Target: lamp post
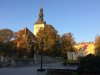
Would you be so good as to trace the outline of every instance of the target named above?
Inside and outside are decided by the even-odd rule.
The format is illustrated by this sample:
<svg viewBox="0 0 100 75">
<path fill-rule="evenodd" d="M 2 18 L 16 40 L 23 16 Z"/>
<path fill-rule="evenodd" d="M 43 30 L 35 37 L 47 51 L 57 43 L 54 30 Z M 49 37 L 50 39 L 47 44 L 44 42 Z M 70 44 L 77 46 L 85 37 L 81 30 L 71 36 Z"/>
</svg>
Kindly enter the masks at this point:
<svg viewBox="0 0 100 75">
<path fill-rule="evenodd" d="M 43 40 L 41 44 L 40 43 L 41 47 L 41 65 L 40 69 L 37 69 L 37 71 L 41 71 L 42 72 L 46 70 L 44 69 L 43 68 L 43 59 L 42 61 L 43 58 L 42 57 L 44 45 Z"/>
</svg>

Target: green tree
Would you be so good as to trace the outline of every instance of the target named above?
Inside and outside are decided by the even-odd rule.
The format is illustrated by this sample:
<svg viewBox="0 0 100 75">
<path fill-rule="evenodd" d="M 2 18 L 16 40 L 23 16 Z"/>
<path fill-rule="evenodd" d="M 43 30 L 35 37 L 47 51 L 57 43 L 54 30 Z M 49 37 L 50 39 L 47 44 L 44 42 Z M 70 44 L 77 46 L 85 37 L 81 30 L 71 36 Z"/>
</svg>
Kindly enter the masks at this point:
<svg viewBox="0 0 100 75">
<path fill-rule="evenodd" d="M 75 46 L 74 48 L 75 42 L 74 38 L 72 34 L 73 33 L 64 33 L 66 34 L 62 35 L 61 41 L 62 39 L 62 53 L 64 58 L 68 57 L 67 56 L 67 51 L 73 51 L 71 52 L 75 51 Z"/>
<path fill-rule="evenodd" d="M 53 47 L 53 51 L 52 52 L 53 56 L 61 57 L 62 53 L 61 55 L 62 51 L 61 52 L 62 48 L 61 49 L 62 45 L 61 42 L 59 41 L 61 40 L 57 41 Z"/>
<path fill-rule="evenodd" d="M 39 50 L 42 50 L 40 48 L 41 46 L 40 45 L 42 41 L 44 44 L 44 53 L 48 54 L 53 55 L 55 55 L 54 51 L 55 52 L 54 50 L 58 51 L 57 50 L 57 43 L 59 42 L 60 38 L 60 36 L 55 28 L 51 25 L 47 25 L 43 28 L 45 29 L 41 28 L 37 34 L 37 38 L 39 43 L 39 48 L 38 46 Z M 40 52 L 41 51 L 39 51 L 39 52 Z M 52 53 L 53 53 L 54 54 L 52 54 Z"/>
<path fill-rule="evenodd" d="M 99 67 L 100 63 L 100 56 L 97 56 L 90 54 L 85 57 L 81 57 L 79 61 L 80 61 L 79 65 L 77 70 L 80 75 L 96 75 L 100 74 L 100 65 Z"/>
<path fill-rule="evenodd" d="M 6 42 L 0 42 L 0 54 L 6 56 L 10 56 L 8 57 L 12 56 L 15 56 L 17 48 L 15 44 L 12 42 L 8 41 Z"/>
<path fill-rule="evenodd" d="M 10 56 L 8 57 L 15 56 L 17 48 L 15 44 L 13 42 L 9 41 L 7 42 L 5 42 L 4 48 L 5 46 L 4 51 L 5 55 Z"/>
<path fill-rule="evenodd" d="M 95 45 L 94 43 L 95 48 L 95 52 L 97 56 L 98 54 L 100 57 L 100 36 L 98 36 L 100 35 L 96 36 L 95 41 Z"/>
</svg>

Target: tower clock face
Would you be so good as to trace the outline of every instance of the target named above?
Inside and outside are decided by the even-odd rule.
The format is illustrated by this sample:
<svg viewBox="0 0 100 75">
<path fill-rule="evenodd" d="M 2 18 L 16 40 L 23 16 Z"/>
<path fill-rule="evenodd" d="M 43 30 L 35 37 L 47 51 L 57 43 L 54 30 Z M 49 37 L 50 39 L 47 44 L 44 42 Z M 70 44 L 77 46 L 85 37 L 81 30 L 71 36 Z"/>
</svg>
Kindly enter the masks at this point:
<svg viewBox="0 0 100 75">
<path fill-rule="evenodd" d="M 39 26 L 36 26 L 36 30 L 40 30 L 39 29 L 44 27 Z"/>
<path fill-rule="evenodd" d="M 39 29 L 44 28 L 45 25 L 43 24 L 37 24 L 35 25 L 34 26 L 34 35 L 36 35 L 38 33 Z"/>
</svg>

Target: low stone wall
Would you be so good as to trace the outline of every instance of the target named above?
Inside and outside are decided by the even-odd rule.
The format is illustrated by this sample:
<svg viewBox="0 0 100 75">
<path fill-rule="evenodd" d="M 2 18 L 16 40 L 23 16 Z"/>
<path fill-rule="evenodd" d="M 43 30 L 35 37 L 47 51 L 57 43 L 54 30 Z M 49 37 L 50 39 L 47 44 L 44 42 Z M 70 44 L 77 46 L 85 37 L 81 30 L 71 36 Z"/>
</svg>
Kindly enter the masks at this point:
<svg viewBox="0 0 100 75">
<path fill-rule="evenodd" d="M 47 69 L 47 75 L 78 75 L 76 70 L 64 69 Z"/>
<path fill-rule="evenodd" d="M 33 59 L 29 60 L 31 59 L 13 59 L 12 62 L 12 67 L 24 67 L 29 66 L 34 64 L 34 60 Z"/>
</svg>

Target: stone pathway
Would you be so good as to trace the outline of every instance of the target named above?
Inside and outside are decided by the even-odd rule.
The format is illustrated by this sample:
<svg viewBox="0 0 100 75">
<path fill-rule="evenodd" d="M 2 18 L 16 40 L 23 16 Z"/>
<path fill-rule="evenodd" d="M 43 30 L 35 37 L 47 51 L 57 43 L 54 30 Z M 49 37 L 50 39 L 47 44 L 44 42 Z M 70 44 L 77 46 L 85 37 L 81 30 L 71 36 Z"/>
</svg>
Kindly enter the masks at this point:
<svg viewBox="0 0 100 75">
<path fill-rule="evenodd" d="M 0 68 L 0 75 L 37 75 L 37 70 L 35 68 L 31 67 L 26 67 L 24 68 Z"/>
<path fill-rule="evenodd" d="M 40 65 L 36 65 L 32 67 L 28 67 L 18 68 L 20 67 L 16 68 L 10 68 L 12 67 L 8 68 L 0 68 L 0 75 L 46 75 L 46 71 L 44 72 L 37 72 L 37 69 L 41 68 L 40 67 Z M 77 69 L 77 66 L 73 66 L 67 65 L 69 66 L 64 66 L 60 63 L 53 63 L 49 64 L 43 64 L 43 69 Z"/>
</svg>

